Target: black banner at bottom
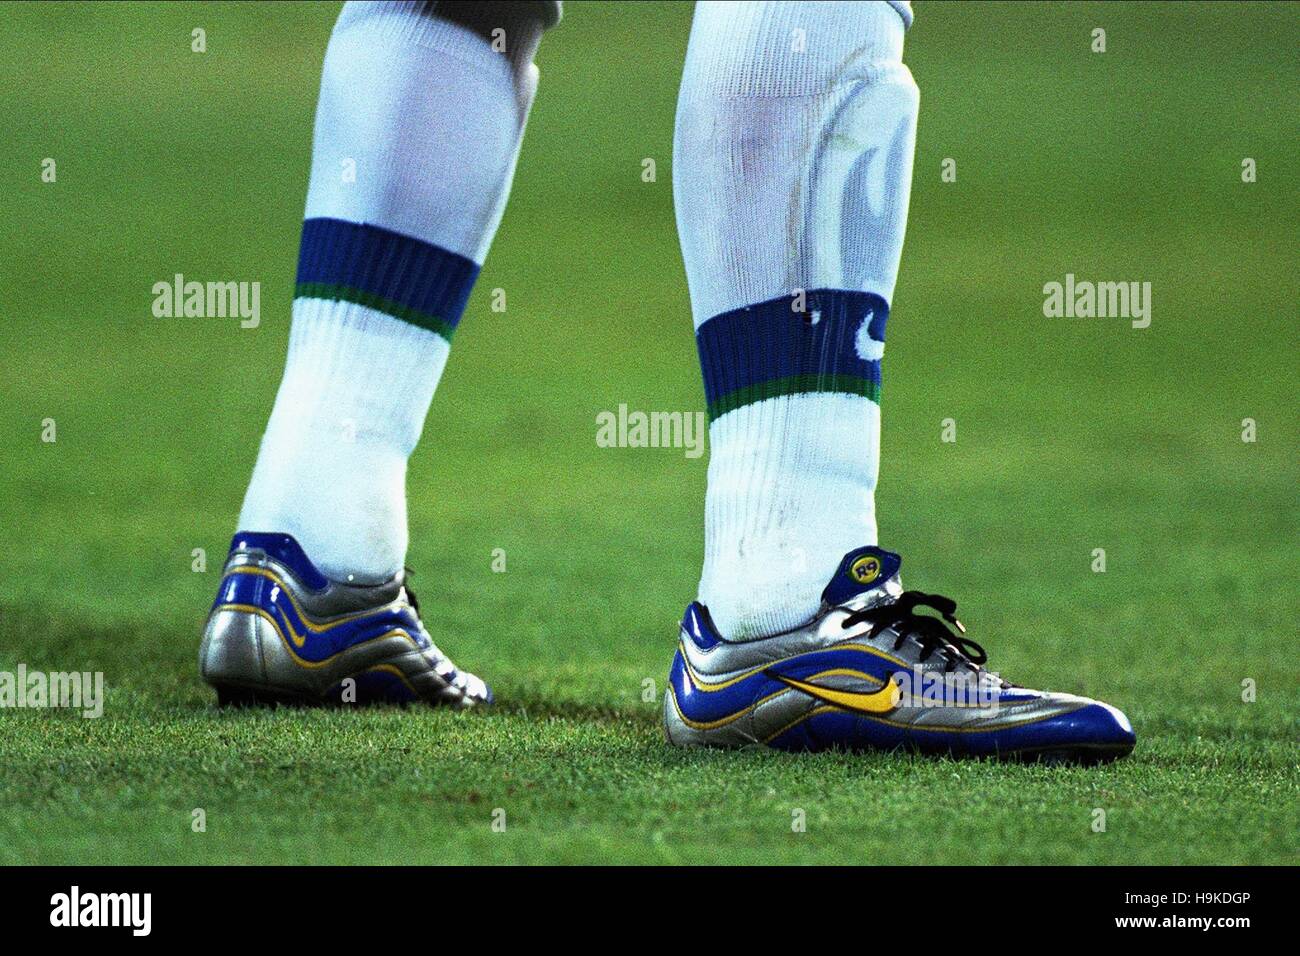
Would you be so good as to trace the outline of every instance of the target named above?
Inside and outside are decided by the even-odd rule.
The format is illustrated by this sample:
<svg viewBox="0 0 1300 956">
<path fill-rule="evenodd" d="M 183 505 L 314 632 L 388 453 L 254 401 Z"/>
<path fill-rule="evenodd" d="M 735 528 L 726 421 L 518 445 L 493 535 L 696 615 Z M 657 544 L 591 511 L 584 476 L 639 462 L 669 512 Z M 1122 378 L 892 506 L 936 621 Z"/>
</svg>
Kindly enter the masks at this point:
<svg viewBox="0 0 1300 956">
<path fill-rule="evenodd" d="M 601 939 L 615 918 L 622 928 L 640 927 L 672 938 L 697 920 L 711 939 L 735 920 L 736 936 L 822 927 L 838 914 L 838 936 L 855 924 L 866 939 L 885 926 L 940 933 L 960 930 L 963 946 L 976 945 L 985 933 L 1044 931 L 1060 941 L 1107 937 L 1167 935 L 1184 942 L 1193 934 L 1221 941 L 1262 928 L 1276 932 L 1291 923 L 1281 904 L 1292 871 L 1282 868 L 1082 868 L 1078 867 L 801 869 L 622 869 L 618 874 L 519 868 L 203 868 L 35 867 L 0 870 L 0 914 L 8 941 L 47 934 L 132 941 L 145 939 L 226 944 L 374 942 L 391 930 L 464 945 L 522 932 L 621 946 L 627 940 Z"/>
</svg>

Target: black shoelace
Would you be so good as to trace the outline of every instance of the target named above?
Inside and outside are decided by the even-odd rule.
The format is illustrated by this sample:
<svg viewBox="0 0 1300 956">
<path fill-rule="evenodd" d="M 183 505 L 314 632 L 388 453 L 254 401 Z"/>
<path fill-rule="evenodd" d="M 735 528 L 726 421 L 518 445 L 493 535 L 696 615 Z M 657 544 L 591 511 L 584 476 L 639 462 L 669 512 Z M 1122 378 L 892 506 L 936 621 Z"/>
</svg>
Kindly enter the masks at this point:
<svg viewBox="0 0 1300 956">
<path fill-rule="evenodd" d="M 944 596 L 915 591 L 906 591 L 894 602 L 851 612 L 841 622 L 845 629 L 860 623 L 872 623 L 869 638 L 875 638 L 883 631 L 893 629 L 898 633 L 892 649 L 898 651 L 909 637 L 917 639 L 921 646 L 920 661 L 924 662 L 937 651 L 943 654 L 945 661 L 944 672 L 950 672 L 960 663 L 977 670 L 987 662 L 987 654 L 980 645 L 964 636 L 965 628 L 955 616 L 956 602 Z M 926 607 L 939 612 L 943 619 L 916 613 L 917 607 Z M 961 634 L 950 631 L 945 621 L 954 625 Z"/>
</svg>

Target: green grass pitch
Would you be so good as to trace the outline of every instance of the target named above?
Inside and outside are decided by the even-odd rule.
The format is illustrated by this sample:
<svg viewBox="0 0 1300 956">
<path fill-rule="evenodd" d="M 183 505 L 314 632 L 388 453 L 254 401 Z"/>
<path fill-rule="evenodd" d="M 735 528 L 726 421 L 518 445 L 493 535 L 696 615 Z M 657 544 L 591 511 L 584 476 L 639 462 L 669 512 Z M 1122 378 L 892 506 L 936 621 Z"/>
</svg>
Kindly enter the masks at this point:
<svg viewBox="0 0 1300 956">
<path fill-rule="evenodd" d="M 1297 315 L 1297 8 L 1292 5 L 920 4 L 906 55 L 923 93 L 910 225 L 884 366 L 881 543 L 902 553 L 907 585 L 951 595 L 995 667 L 1019 683 L 1100 696 L 1127 710 L 1140 736 L 1133 758 L 1094 770 L 874 756 L 675 752 L 663 746 L 656 695 L 662 693 L 679 613 L 698 583 L 706 461 L 672 449 L 597 448 L 594 420 L 602 410 L 704 408 L 671 205 L 671 129 L 690 4 L 572 4 L 538 57 L 543 76 L 510 206 L 460 332 L 409 477 L 414 579 L 436 641 L 496 686 L 500 707 L 470 716 L 428 711 L 220 713 L 196 673 L 196 644 L 283 364 L 320 61 L 338 5 L 3 5 L 0 57 L 0 184 L 7 227 L 0 234 L 0 669 L 102 670 L 109 693 L 104 717 L 89 721 L 63 711 L 0 710 L 0 863 L 449 862 L 1296 863 L 1297 855 Z M 151 287 L 174 276 L 262 282 L 261 323 L 152 317 Z M 1066 277 L 1152 282 L 1152 323 L 1043 317 L 1043 286 Z M 207 53 L 190 52 L 193 28 L 206 30 Z M 40 181 L 44 158 L 57 160 L 57 182 Z M 491 311 L 491 289 L 506 289 L 506 312 Z M 1106 52 L 1091 51 L 1093 28 L 1106 29 Z M 192 571 L 193 549 L 206 549 L 207 572 Z M 1258 181 L 1242 182 L 1243 159 L 1255 160 Z"/>
</svg>

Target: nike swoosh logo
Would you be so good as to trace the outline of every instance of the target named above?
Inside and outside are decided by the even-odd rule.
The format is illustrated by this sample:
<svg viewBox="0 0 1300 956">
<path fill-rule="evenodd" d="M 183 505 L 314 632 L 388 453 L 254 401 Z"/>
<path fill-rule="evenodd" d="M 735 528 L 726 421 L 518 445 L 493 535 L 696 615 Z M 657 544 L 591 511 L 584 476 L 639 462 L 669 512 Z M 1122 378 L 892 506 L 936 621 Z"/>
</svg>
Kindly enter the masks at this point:
<svg viewBox="0 0 1300 956">
<path fill-rule="evenodd" d="M 792 678 L 768 671 L 767 674 L 792 688 L 815 698 L 849 711 L 870 714 L 885 714 L 897 708 L 901 697 L 901 688 L 891 680 L 887 680 L 884 686 L 877 691 L 865 692 L 856 692 L 821 686 Z"/>
</svg>

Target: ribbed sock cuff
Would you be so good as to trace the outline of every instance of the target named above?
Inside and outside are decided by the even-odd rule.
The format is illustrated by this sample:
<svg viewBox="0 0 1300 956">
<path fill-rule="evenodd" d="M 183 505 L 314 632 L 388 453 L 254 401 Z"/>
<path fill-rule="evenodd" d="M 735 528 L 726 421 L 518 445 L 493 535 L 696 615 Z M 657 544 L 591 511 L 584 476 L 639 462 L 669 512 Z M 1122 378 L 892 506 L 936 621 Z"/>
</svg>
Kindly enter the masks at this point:
<svg viewBox="0 0 1300 956">
<path fill-rule="evenodd" d="M 295 298 L 310 298 L 350 302 L 363 305 L 416 326 L 433 331 L 449 341 L 462 316 L 480 267 L 472 261 L 438 246 L 373 225 L 353 223 L 331 218 L 306 219 L 302 234 Z"/>
<path fill-rule="evenodd" d="M 873 293 L 843 290 L 812 290 L 802 294 L 783 297 L 717 315 L 702 324 L 696 334 L 710 421 L 744 405 L 783 395 L 817 393 L 854 394 L 879 402 L 881 378 L 880 367 L 889 308 L 884 299 Z"/>
</svg>

